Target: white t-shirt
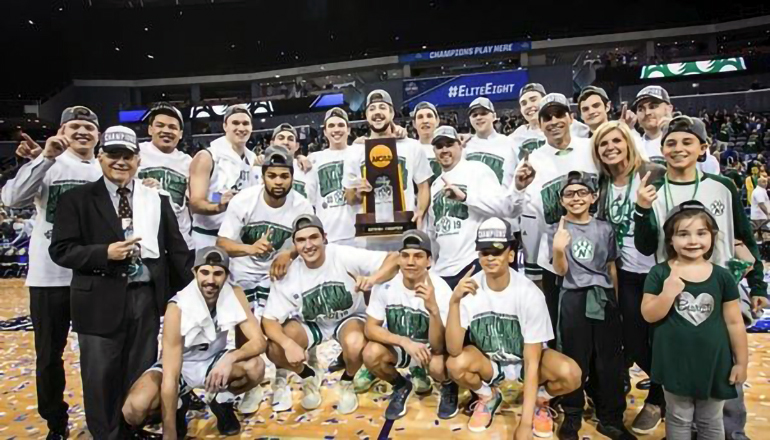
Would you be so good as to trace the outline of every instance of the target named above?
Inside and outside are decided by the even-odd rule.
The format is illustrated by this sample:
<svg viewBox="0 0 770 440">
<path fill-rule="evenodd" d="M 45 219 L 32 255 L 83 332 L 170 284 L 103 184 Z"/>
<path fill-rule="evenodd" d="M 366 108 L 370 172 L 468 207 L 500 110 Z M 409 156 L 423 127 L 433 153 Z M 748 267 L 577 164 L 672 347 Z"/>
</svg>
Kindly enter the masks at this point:
<svg viewBox="0 0 770 440">
<path fill-rule="evenodd" d="M 517 154 L 517 159 L 522 160 L 527 153 L 532 153 L 546 143 L 545 135 L 539 127 L 532 129 L 528 123 L 518 127 L 508 137 L 513 140 L 513 146 Z M 573 137 L 586 138 L 590 135 L 590 129 L 584 124 L 574 119 L 570 127 L 570 132 Z"/>
<path fill-rule="evenodd" d="M 406 337 L 416 342 L 429 343 L 429 327 L 430 317 L 422 299 L 416 296 L 415 291 L 405 288 L 403 280 L 403 275 L 400 271 L 393 279 L 385 283 L 373 287 L 369 305 L 366 310 L 366 314 L 379 321 L 384 321 L 389 331 L 394 334 Z M 429 275 L 434 288 L 434 293 L 442 322 L 446 324 L 452 290 L 441 277 L 429 271 Z"/>
<path fill-rule="evenodd" d="M 406 211 L 413 211 L 416 206 L 416 194 L 415 185 L 426 181 L 432 177 L 433 173 L 429 164 L 423 148 L 419 142 L 413 139 L 406 138 L 397 140 L 396 147 L 402 179 L 405 185 L 404 192 Z M 344 168 L 343 188 L 353 188 L 362 176 L 361 170 L 365 163 L 364 157 L 365 149 L 365 144 L 354 144 L 349 147 L 350 152 L 345 161 Z M 374 184 L 375 188 L 375 200 L 377 204 L 392 203 L 392 193 Z"/>
<path fill-rule="evenodd" d="M 425 154 L 433 174 L 430 180 L 430 185 L 441 175 L 442 171 L 441 166 L 436 159 L 435 152 L 432 144 L 420 144 Z"/>
<path fill-rule="evenodd" d="M 610 223 L 614 225 L 619 224 L 627 225 L 628 230 L 624 236 L 620 250 L 620 258 L 619 267 L 628 272 L 643 274 L 648 273 L 652 267 L 656 264 L 654 256 L 646 256 L 641 254 L 636 248 L 634 242 L 634 225 L 633 216 L 635 208 L 637 191 L 642 178 L 635 174 L 629 192 L 629 185 L 623 185 L 621 188 L 613 184 L 610 185 L 611 190 L 610 199 L 607 204 L 608 210 L 607 214 L 608 220 L 613 219 Z"/>
<path fill-rule="evenodd" d="M 518 163 L 518 150 L 516 150 L 513 139 L 495 132 L 493 132 L 488 138 L 483 139 L 475 135 L 469 140 L 464 149 L 464 155 L 467 160 L 481 162 L 488 166 L 495 174 L 499 183 L 507 188 L 510 187 L 514 177 L 514 171 Z"/>
<path fill-rule="evenodd" d="M 759 204 L 761 203 L 765 204 L 766 209 L 770 209 L 770 198 L 768 197 L 767 190 L 763 188 L 758 186 L 752 193 L 752 199 L 750 217 L 751 220 L 767 220 L 768 216 L 760 209 Z"/>
<path fill-rule="evenodd" d="M 479 287 L 474 295 L 466 295 L 460 302 L 460 325 L 467 331 L 471 343 L 493 360 L 504 363 L 514 363 L 523 361 L 524 344 L 546 343 L 554 338 L 551 322 L 544 295 L 533 282 L 510 268 L 510 284 L 501 292 L 493 291 L 487 284 L 486 275 L 482 271 L 471 278 L 477 282 Z"/>
<path fill-rule="evenodd" d="M 706 158 L 704 162 L 697 161 L 696 163 L 697 168 L 700 172 L 707 173 L 716 175 L 720 175 L 721 173 L 719 162 L 716 158 L 707 151 L 706 154 Z"/>
<path fill-rule="evenodd" d="M 297 160 L 295 159 L 293 163 L 293 184 L 292 186 L 295 191 L 311 202 L 311 206 L 315 204 L 314 198 L 317 191 L 317 184 L 316 176 L 312 169 L 306 173 L 301 169 Z"/>
<path fill-rule="evenodd" d="M 323 223 L 330 244 L 343 240 L 347 240 L 355 237 L 355 219 L 356 209 L 345 202 L 345 190 L 342 185 L 343 177 L 344 163 L 348 153 L 348 149 L 341 150 L 328 149 L 309 154 L 309 159 L 313 165 L 311 172 L 314 176 L 313 180 L 317 181 L 314 207 L 317 215 Z"/>
<path fill-rule="evenodd" d="M 650 139 L 646 134 L 638 138 L 649 161 L 655 163 L 666 166 L 666 162 L 664 157 L 661 151 L 662 134 L 657 137 L 658 138 Z"/>
<path fill-rule="evenodd" d="M 294 260 L 290 266 L 285 277 L 272 285 L 263 318 L 273 319 L 281 323 L 293 316 L 299 316 L 302 321 L 332 326 L 351 315 L 365 313 L 365 303 L 363 293 L 356 291 L 354 276 L 368 276 L 377 271 L 387 257 L 387 253 L 330 244 L 326 246 L 325 262 L 322 266 L 314 269 L 308 268 L 301 257 Z"/>
<path fill-rule="evenodd" d="M 270 266 L 278 252 L 291 247 L 292 241 L 293 222 L 301 214 L 313 214 L 312 208 L 307 200 L 299 195 L 296 191 L 290 191 L 283 206 L 279 208 L 273 208 L 264 201 L 264 185 L 257 186 L 246 188 L 233 197 L 228 206 L 221 226 L 218 235 L 236 242 L 249 245 L 253 244 L 261 238 L 270 228 L 272 233 L 270 240 L 274 250 L 269 255 L 236 257 L 230 259 L 230 277 L 232 282 L 246 289 L 251 289 L 257 284 L 269 277 Z"/>
</svg>

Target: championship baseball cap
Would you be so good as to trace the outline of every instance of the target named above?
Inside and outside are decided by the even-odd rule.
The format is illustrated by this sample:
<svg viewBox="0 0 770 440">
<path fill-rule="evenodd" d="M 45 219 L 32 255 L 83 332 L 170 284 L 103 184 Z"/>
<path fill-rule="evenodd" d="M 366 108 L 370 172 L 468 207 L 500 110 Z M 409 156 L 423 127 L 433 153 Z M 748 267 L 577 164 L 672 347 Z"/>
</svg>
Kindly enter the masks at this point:
<svg viewBox="0 0 770 440">
<path fill-rule="evenodd" d="M 675 219 L 680 213 L 687 211 L 700 211 L 706 213 L 710 220 L 715 231 L 718 231 L 718 225 L 711 211 L 707 207 L 697 200 L 688 200 L 676 206 L 669 211 L 666 216 L 663 227 L 665 229 L 669 223 Z"/>
<path fill-rule="evenodd" d="M 510 223 L 504 219 L 493 217 L 482 222 L 477 231 L 476 244 L 476 250 L 479 251 L 489 249 L 503 250 L 510 245 L 514 238 Z"/>
<path fill-rule="evenodd" d="M 102 136 L 102 151 L 109 153 L 110 152 L 116 152 L 120 150 L 127 150 L 134 154 L 139 154 L 139 149 L 137 143 L 137 138 L 135 132 L 130 128 L 123 126 L 113 126 L 106 129 Z"/>
<path fill-rule="evenodd" d="M 495 112 L 494 106 L 488 98 L 484 97 L 478 97 L 472 101 L 468 108 L 468 114 L 472 113 L 474 109 L 483 108 L 491 112 Z"/>
<path fill-rule="evenodd" d="M 225 251 L 221 248 L 216 246 L 207 246 L 196 251 L 193 269 L 197 270 L 201 266 L 206 265 L 217 266 L 223 268 L 229 272 L 229 257 Z"/>
<path fill-rule="evenodd" d="M 372 91 L 367 95 L 366 104 L 367 109 L 372 103 L 383 102 L 393 107 L 393 103 L 392 99 L 390 95 L 387 91 L 381 89 L 377 89 Z"/>
<path fill-rule="evenodd" d="M 558 93 L 550 93 L 543 97 L 539 104 L 539 111 L 538 113 L 539 117 L 542 116 L 544 111 L 548 108 L 555 106 L 563 107 L 565 109 L 569 112 L 570 108 L 569 102 L 566 97 L 562 94 Z"/>
<path fill-rule="evenodd" d="M 223 121 L 226 122 L 228 118 L 235 114 L 241 113 L 247 115 L 251 120 L 252 116 L 246 105 L 239 104 L 237 105 L 233 105 L 228 107 L 224 115 Z"/>
<path fill-rule="evenodd" d="M 325 233 L 322 222 L 317 216 L 310 214 L 302 214 L 295 219 L 293 223 L 293 227 L 292 238 L 296 235 L 296 233 L 306 228 L 313 227 L 318 228 L 322 234 Z"/>
<path fill-rule="evenodd" d="M 674 118 L 667 124 L 663 126 L 663 135 L 660 143 L 664 143 L 669 134 L 676 132 L 686 132 L 694 135 L 703 143 L 708 143 L 708 137 L 706 127 L 702 120 L 698 118 L 682 115 Z"/>
<path fill-rule="evenodd" d="M 438 120 L 439 116 L 436 106 L 431 103 L 426 101 L 421 101 L 423 102 L 418 103 L 413 110 L 410 115 L 413 118 L 417 117 L 416 116 L 418 111 L 425 109 L 429 109 L 433 112 Z"/>
<path fill-rule="evenodd" d="M 68 122 L 75 120 L 79 120 L 86 121 L 90 122 L 99 127 L 99 121 L 97 115 L 93 111 L 88 108 L 84 106 L 73 106 L 65 109 L 62 113 L 61 118 L 60 125 L 63 125 Z"/>
<path fill-rule="evenodd" d="M 337 117 L 341 118 L 345 120 L 346 124 L 349 123 L 349 117 L 346 111 L 338 107 L 334 107 L 327 111 L 324 118 L 324 125 L 331 117 Z"/>
<path fill-rule="evenodd" d="M 161 114 L 169 116 L 177 119 L 180 125 L 180 129 L 184 130 L 184 124 L 183 117 L 180 111 L 174 106 L 167 102 L 158 102 L 151 108 L 143 119 L 148 121 L 148 123 L 152 123 L 153 118 L 157 115 Z"/>
<path fill-rule="evenodd" d="M 455 128 L 451 126 L 443 125 L 445 126 L 440 126 L 434 130 L 433 137 L 430 144 L 435 145 L 440 139 L 447 138 L 455 141 L 459 141 L 459 136 Z"/>
<path fill-rule="evenodd" d="M 655 85 L 645 87 L 639 91 L 632 105 L 632 109 L 636 110 L 637 106 L 643 101 L 648 99 L 652 99 L 670 104 L 670 98 L 668 93 L 663 87 Z"/>
<path fill-rule="evenodd" d="M 264 161 L 262 165 L 263 170 L 269 167 L 284 167 L 289 168 L 293 173 L 293 157 L 289 151 L 285 147 L 277 145 L 270 145 L 264 152 Z"/>
<path fill-rule="evenodd" d="M 572 171 L 568 173 L 561 187 L 559 194 L 562 196 L 564 191 L 568 186 L 573 185 L 580 185 L 585 187 L 593 193 L 597 192 L 596 191 L 596 186 L 593 179 L 585 173 L 578 171 Z"/>
<path fill-rule="evenodd" d="M 287 123 L 283 123 L 279 125 L 273 130 L 273 131 L 271 139 L 275 139 L 276 136 L 280 133 L 285 131 L 289 132 L 293 134 L 295 138 L 295 140 L 298 140 L 298 136 L 297 131 L 291 124 Z"/>
<path fill-rule="evenodd" d="M 587 86 L 582 89 L 578 98 L 578 104 L 579 104 L 590 96 L 592 95 L 596 95 L 600 96 L 605 103 L 610 101 L 608 96 L 606 92 L 603 88 L 595 86 Z"/>
<path fill-rule="evenodd" d="M 406 231 L 402 234 L 401 241 L 402 245 L 400 250 L 413 249 L 423 250 L 430 255 L 432 254 L 431 243 L 429 236 L 425 232 L 415 229 Z"/>
<path fill-rule="evenodd" d="M 547 94 L 542 84 L 536 83 L 528 83 L 521 88 L 519 94 L 519 100 L 525 93 L 532 92 L 537 92 L 541 94 L 541 96 L 545 96 Z"/>
</svg>

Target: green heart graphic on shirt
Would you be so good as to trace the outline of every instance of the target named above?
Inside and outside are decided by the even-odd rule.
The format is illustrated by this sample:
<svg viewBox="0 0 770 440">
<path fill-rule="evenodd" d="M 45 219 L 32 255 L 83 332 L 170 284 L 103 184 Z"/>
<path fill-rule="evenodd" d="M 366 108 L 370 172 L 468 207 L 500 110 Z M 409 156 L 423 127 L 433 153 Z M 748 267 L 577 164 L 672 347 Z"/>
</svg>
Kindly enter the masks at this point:
<svg viewBox="0 0 770 440">
<path fill-rule="evenodd" d="M 682 317 L 694 325 L 697 326 L 704 322 L 710 316 L 714 309 L 714 299 L 709 293 L 702 293 L 696 298 L 688 292 L 683 291 L 677 298 L 675 302 L 675 309 Z"/>
</svg>

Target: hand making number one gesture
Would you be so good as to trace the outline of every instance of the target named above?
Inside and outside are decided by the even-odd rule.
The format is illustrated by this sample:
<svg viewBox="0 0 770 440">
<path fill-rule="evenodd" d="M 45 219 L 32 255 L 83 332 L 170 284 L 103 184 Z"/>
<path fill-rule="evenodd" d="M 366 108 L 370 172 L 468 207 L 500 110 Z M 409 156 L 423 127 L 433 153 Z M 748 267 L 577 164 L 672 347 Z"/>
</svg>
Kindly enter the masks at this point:
<svg viewBox="0 0 770 440">
<path fill-rule="evenodd" d="M 553 241 L 553 248 L 563 250 L 569 245 L 571 239 L 571 235 L 569 231 L 565 227 L 565 219 L 566 218 L 562 217 L 559 224 L 558 228 L 554 236 Z"/>
<path fill-rule="evenodd" d="M 637 204 L 641 207 L 646 209 L 650 209 L 653 203 L 657 198 L 657 191 L 653 185 L 647 183 L 651 173 L 648 171 L 642 179 L 640 183 L 639 187 L 637 191 Z"/>
</svg>

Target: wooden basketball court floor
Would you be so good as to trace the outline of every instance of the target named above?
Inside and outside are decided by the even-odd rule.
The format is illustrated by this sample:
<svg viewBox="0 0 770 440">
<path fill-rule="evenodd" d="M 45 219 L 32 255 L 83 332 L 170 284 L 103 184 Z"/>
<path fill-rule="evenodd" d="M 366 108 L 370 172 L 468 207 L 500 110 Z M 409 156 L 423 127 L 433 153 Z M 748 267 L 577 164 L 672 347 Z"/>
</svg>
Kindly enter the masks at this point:
<svg viewBox="0 0 770 440">
<path fill-rule="evenodd" d="M 359 397 L 360 407 L 354 414 L 345 416 L 336 411 L 336 383 L 339 377 L 338 373 L 327 376 L 324 388 L 324 403 L 320 409 L 306 413 L 299 405 L 301 392 L 298 379 L 293 379 L 295 408 L 292 412 L 274 413 L 269 409 L 270 389 L 266 388 L 259 412 L 242 420 L 242 434 L 229 438 L 302 439 L 379 439 L 385 422 L 383 417 L 389 391 L 382 385 Z M 31 331 L 0 332 L 0 439 L 44 439 L 47 432 L 45 423 L 37 413 L 35 387 L 34 343 Z M 521 408 L 514 403 L 519 392 L 518 386 L 504 388 L 504 402 L 489 430 L 482 434 L 471 433 L 466 427 L 467 417 L 461 413 L 452 420 L 440 420 L 436 417 L 437 391 L 425 398 L 411 397 L 406 417 L 394 422 L 386 438 L 397 439 L 433 439 L 437 438 L 470 439 L 512 439 Z M 754 440 L 770 439 L 770 334 L 749 334 L 750 355 L 749 378 L 745 391 L 748 410 L 747 434 Z M 91 438 L 86 429 L 81 386 L 77 337 L 71 333 L 65 355 L 67 378 L 66 398 L 70 406 L 71 438 L 84 439 Z M 22 280 L 0 280 L 0 321 L 28 315 L 28 295 Z M 217 433 L 215 421 L 211 413 L 191 413 L 187 417 L 194 416 L 189 425 L 190 436 L 197 438 L 225 438 Z M 643 402 L 645 392 L 634 389 L 627 399 L 626 426 L 630 424 Z M 593 422 L 585 421 L 581 433 L 582 439 L 600 439 L 605 437 L 596 432 Z M 326 343 L 318 353 L 324 365 L 337 354 L 337 346 Z M 654 434 L 639 438 L 655 440 L 665 437 L 662 424 Z M 635 369 L 631 374 L 634 384 L 646 376 Z M 468 397 L 466 391 L 461 397 L 461 405 Z"/>
</svg>

